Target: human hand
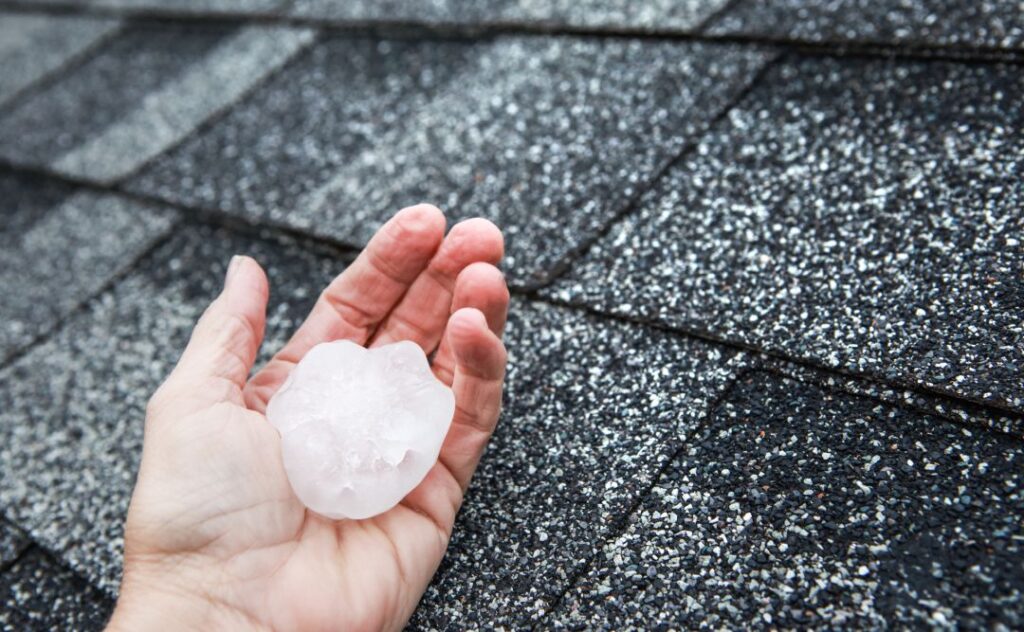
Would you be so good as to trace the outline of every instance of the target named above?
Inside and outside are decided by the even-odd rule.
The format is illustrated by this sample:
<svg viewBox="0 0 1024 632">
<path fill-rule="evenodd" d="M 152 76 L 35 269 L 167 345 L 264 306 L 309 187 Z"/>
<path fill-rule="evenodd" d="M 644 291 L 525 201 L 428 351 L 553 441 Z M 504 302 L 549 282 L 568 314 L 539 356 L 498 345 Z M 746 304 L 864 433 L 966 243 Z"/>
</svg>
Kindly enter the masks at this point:
<svg viewBox="0 0 1024 632">
<path fill-rule="evenodd" d="M 445 218 L 436 208 L 424 205 L 404 209 L 382 227 L 358 258 L 324 290 L 305 322 L 262 370 L 247 379 L 263 336 L 268 289 L 266 277 L 255 260 L 236 256 L 229 267 L 224 289 L 199 320 L 175 369 L 148 403 L 141 467 L 126 521 L 124 575 L 111 629 L 237 628 L 362 630 L 399 629 L 408 620 L 443 556 L 462 497 L 498 418 L 506 358 L 501 338 L 510 296 L 496 265 L 503 253 L 501 231 L 484 219 L 458 223 L 445 238 Z M 394 509 L 370 519 L 333 521 L 308 511 L 292 492 L 282 464 L 279 435 L 263 415 L 268 401 L 303 355 L 317 343 L 345 338 L 370 347 L 410 339 L 429 353 L 437 349 L 432 365 L 436 376 L 454 389 L 457 409 L 437 462 L 421 484 Z"/>
</svg>

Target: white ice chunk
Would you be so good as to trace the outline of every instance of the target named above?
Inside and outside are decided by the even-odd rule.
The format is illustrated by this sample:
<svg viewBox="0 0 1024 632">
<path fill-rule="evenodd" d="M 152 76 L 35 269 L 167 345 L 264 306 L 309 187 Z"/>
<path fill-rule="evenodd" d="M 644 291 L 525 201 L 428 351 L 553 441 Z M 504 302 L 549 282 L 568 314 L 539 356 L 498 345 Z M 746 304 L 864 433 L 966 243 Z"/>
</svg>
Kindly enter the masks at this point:
<svg viewBox="0 0 1024 632">
<path fill-rule="evenodd" d="M 406 341 L 369 349 L 345 340 L 315 345 L 298 364 L 267 406 L 267 418 L 281 432 L 283 461 L 291 485 L 300 500 L 310 509 L 329 518 L 366 518 L 388 511 L 421 482 L 435 463 L 455 411 L 454 393 L 434 376 L 419 345 Z"/>
</svg>

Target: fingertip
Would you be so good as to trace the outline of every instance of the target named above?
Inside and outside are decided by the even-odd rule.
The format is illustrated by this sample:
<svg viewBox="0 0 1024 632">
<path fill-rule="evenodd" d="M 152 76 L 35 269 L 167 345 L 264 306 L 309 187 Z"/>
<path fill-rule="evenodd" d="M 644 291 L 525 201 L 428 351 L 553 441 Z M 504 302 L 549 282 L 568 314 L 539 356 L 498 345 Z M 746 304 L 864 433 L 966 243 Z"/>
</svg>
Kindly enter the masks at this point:
<svg viewBox="0 0 1024 632">
<path fill-rule="evenodd" d="M 479 333 L 487 330 L 487 326 L 486 319 L 483 313 L 478 309 L 470 307 L 466 307 L 458 310 L 451 315 L 449 322 L 449 331 L 454 337 L 454 342 L 465 341 L 475 336 Z"/>
<path fill-rule="evenodd" d="M 403 233 L 422 239 L 429 239 L 438 243 L 443 239 L 447 223 L 444 213 L 436 206 L 424 203 L 411 206 L 402 209 L 392 218 L 392 222 L 398 226 Z"/>
<path fill-rule="evenodd" d="M 460 309 L 453 314 L 449 321 L 448 331 L 451 338 L 451 346 L 458 364 L 469 369 L 471 373 L 483 375 L 499 374 L 504 366 L 504 348 L 500 340 L 490 329 L 485 316 L 479 309 L 468 307 Z"/>
<path fill-rule="evenodd" d="M 457 279 L 459 284 L 474 289 L 490 289 L 492 290 L 503 289 L 505 294 L 509 294 L 507 288 L 504 275 L 494 264 L 486 262 L 474 262 L 464 268 Z"/>
<path fill-rule="evenodd" d="M 250 256 L 244 255 L 234 255 L 229 264 L 225 284 L 225 289 L 233 293 L 236 291 L 243 292 L 248 295 L 255 295 L 265 301 L 269 294 L 269 283 L 265 272 L 258 262 Z"/>
<path fill-rule="evenodd" d="M 483 312 L 491 330 L 498 335 L 503 330 L 510 300 L 510 294 L 503 274 L 498 268 L 489 263 L 477 262 L 466 267 L 458 276 L 453 304 L 456 307 L 474 306 Z"/>
<path fill-rule="evenodd" d="M 482 261 L 497 265 L 504 255 L 504 238 L 500 229 L 492 222 L 486 219 L 478 217 L 464 220 L 456 224 L 450 232 L 448 238 L 458 245 L 467 254 L 466 259 L 474 261 Z"/>
</svg>

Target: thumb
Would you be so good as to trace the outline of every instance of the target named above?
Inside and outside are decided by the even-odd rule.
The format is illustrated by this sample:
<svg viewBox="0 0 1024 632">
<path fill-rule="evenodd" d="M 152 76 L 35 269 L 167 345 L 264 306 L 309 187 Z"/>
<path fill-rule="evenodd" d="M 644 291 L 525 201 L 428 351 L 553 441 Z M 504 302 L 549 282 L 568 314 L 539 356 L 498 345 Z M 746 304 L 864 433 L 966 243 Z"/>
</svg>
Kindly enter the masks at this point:
<svg viewBox="0 0 1024 632">
<path fill-rule="evenodd" d="M 269 289 L 265 273 L 256 261 L 249 257 L 237 255 L 230 260 L 223 290 L 205 311 L 195 326 L 189 342 L 178 363 L 164 387 L 173 392 L 188 389 L 189 396 L 202 399 L 204 403 L 209 404 L 226 401 L 243 404 L 242 391 L 263 338 Z"/>
</svg>

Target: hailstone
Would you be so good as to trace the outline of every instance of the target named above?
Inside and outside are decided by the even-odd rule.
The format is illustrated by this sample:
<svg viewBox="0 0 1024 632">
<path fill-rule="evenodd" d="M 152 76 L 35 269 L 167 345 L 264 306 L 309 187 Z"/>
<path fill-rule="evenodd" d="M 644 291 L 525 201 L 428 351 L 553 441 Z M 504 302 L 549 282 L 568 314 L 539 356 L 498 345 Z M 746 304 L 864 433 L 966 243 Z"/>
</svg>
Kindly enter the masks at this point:
<svg viewBox="0 0 1024 632">
<path fill-rule="evenodd" d="M 345 340 L 318 344 L 294 367 L 286 381 L 269 402 L 266 413 L 269 421 L 280 432 L 284 467 L 292 487 L 299 499 L 310 509 L 326 517 L 358 519 L 371 517 L 389 510 L 420 483 L 434 465 L 456 408 L 453 392 L 433 375 L 423 351 L 416 343 L 405 341 L 369 349 Z"/>
</svg>

